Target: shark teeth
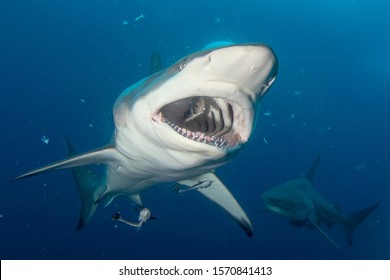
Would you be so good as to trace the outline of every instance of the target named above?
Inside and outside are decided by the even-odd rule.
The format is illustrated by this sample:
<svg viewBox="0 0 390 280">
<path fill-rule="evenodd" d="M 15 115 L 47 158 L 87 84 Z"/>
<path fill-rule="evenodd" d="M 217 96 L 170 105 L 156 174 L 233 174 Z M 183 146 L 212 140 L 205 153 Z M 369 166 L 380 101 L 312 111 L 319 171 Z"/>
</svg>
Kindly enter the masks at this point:
<svg viewBox="0 0 390 280">
<path fill-rule="evenodd" d="M 229 143 L 222 138 L 220 137 L 212 136 L 208 136 L 201 132 L 196 132 L 183 128 L 180 127 L 174 123 L 163 118 L 162 117 L 162 121 L 167 124 L 175 131 L 182 136 L 183 136 L 191 140 L 217 147 L 226 150 L 230 148 L 230 147 Z"/>
</svg>

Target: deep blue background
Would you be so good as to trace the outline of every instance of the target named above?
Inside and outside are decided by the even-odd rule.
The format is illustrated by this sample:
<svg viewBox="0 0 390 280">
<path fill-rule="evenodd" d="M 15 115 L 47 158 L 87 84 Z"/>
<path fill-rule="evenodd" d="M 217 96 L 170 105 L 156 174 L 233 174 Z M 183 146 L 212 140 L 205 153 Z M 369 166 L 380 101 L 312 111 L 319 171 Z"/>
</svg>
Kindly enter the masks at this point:
<svg viewBox="0 0 390 280">
<path fill-rule="evenodd" d="M 1 93 L 0 112 L 2 168 L 0 194 L 0 259 L 390 259 L 390 182 L 390 114 L 389 110 L 390 44 L 390 6 L 387 1 L 363 0 L 291 1 L 287 0 L 269 1 L 198 0 L 194 1 L 66 0 L 14 1 L 0 1 L 0 73 Z M 142 199 L 158 218 L 138 231 L 110 220 L 111 214 L 119 210 L 128 217 L 136 218 L 137 214 L 126 199 L 119 199 L 106 209 L 100 207 L 90 224 L 83 232 L 75 229 L 79 211 L 79 199 L 69 171 L 61 171 L 11 183 L 10 179 L 27 170 L 64 158 L 66 154 L 64 135 L 68 136 L 79 151 L 85 151 L 107 143 L 112 133 L 112 106 L 117 95 L 126 87 L 149 74 L 150 52 L 158 50 L 166 66 L 214 40 L 230 40 L 236 42 L 263 42 L 269 44 L 277 54 L 280 65 L 277 81 L 263 100 L 257 126 L 250 141 L 237 158 L 217 172 L 250 215 L 256 233 L 251 239 L 223 212 L 195 192 L 180 196 L 173 193 L 171 185 L 161 185 L 146 191 Z M 341 228 L 325 229 L 345 250 L 337 250 L 315 230 L 291 227 L 288 222 L 270 214 L 255 212 L 264 208 L 261 195 L 267 188 L 303 175 L 318 154 L 323 156 L 314 183 L 319 192 L 332 203 L 336 201 L 344 213 L 350 213 L 383 199 L 383 204 L 354 233 L 354 247 L 346 246 Z M 46 146 L 40 139 L 43 134 L 51 139 Z M 145 18 L 133 20 L 143 13 Z M 272 112 L 271 116 L 263 115 L 268 111 Z"/>
</svg>

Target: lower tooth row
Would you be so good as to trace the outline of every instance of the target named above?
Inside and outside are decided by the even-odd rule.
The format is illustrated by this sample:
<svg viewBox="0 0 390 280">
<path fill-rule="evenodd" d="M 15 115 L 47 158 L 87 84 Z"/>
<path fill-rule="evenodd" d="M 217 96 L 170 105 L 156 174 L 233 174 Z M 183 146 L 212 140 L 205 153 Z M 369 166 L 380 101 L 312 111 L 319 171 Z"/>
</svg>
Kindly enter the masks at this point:
<svg viewBox="0 0 390 280">
<path fill-rule="evenodd" d="M 204 133 L 196 132 L 192 132 L 189 130 L 182 128 L 181 128 L 170 121 L 166 121 L 166 123 L 170 126 L 177 132 L 183 136 L 199 142 L 207 143 L 222 148 L 226 145 L 226 141 L 220 138 L 205 136 Z"/>
</svg>

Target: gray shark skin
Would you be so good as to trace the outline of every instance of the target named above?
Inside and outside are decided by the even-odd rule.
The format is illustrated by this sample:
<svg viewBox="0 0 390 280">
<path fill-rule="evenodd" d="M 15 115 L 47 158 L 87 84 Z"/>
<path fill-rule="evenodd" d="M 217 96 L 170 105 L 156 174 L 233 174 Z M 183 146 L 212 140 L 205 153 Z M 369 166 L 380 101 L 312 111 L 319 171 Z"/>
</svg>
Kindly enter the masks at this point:
<svg viewBox="0 0 390 280">
<path fill-rule="evenodd" d="M 315 174 L 320 159 L 320 155 L 313 163 L 310 169 L 304 178 L 297 179 L 289 181 L 274 187 L 263 193 L 263 199 L 268 209 L 273 213 L 289 220 L 293 225 L 313 227 L 319 230 L 323 236 L 331 242 L 335 246 L 340 249 L 342 248 L 327 234 L 323 230 L 320 226 L 321 222 L 329 227 L 335 224 L 339 224 L 343 227 L 348 245 L 352 246 L 352 230 L 372 213 L 380 204 L 379 202 L 359 211 L 353 213 L 348 216 L 342 215 L 338 209 L 329 203 L 317 192 L 312 184 L 312 180 Z"/>
<path fill-rule="evenodd" d="M 215 169 L 231 160 L 248 140 L 252 131 L 257 105 L 275 80 L 278 68 L 278 62 L 273 52 L 268 46 L 260 44 L 235 44 L 220 42 L 209 46 L 180 60 L 170 67 L 149 76 L 126 89 L 117 99 L 113 108 L 115 130 L 112 142 L 101 148 L 75 156 L 73 148 L 69 145 L 69 158 L 31 171 L 18 176 L 15 180 L 37 175 L 45 172 L 68 168 L 72 168 L 74 177 L 82 202 L 82 207 L 78 228 L 83 228 L 90 220 L 99 204 L 109 205 L 115 197 L 122 195 L 126 196 L 139 207 L 144 208 L 140 195 L 142 191 L 159 183 L 174 182 L 191 187 L 202 181 L 212 182 L 205 188 L 193 188 L 227 212 L 245 231 L 249 237 L 253 235 L 253 229 L 249 218 L 231 193 L 214 173 Z M 100 178 L 91 172 L 86 165 L 92 164 L 105 164 L 104 174 Z"/>
</svg>

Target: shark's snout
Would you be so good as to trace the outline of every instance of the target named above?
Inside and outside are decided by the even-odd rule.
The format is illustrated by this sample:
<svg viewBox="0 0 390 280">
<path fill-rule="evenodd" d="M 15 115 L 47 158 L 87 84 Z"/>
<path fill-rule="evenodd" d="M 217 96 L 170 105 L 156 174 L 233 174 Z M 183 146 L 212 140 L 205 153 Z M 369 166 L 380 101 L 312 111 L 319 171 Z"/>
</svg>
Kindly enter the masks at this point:
<svg viewBox="0 0 390 280">
<path fill-rule="evenodd" d="M 254 93 L 258 93 L 262 96 L 274 82 L 278 71 L 278 61 L 272 49 L 266 45 L 260 44 L 236 45 L 216 50 L 210 53 L 209 57 L 210 63 L 209 62 L 210 71 L 216 75 L 219 75 L 222 79 L 233 81 L 248 92 Z"/>
</svg>

